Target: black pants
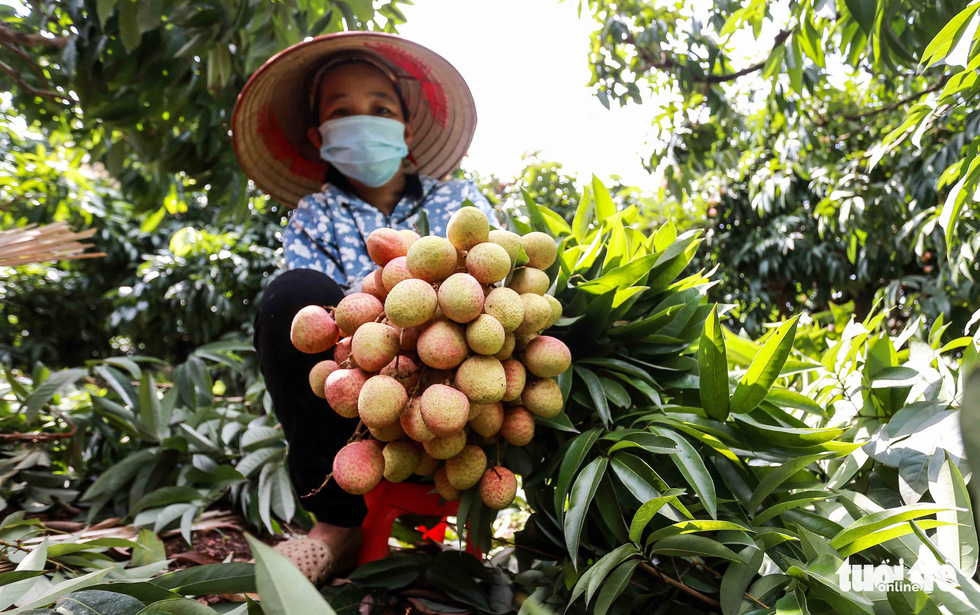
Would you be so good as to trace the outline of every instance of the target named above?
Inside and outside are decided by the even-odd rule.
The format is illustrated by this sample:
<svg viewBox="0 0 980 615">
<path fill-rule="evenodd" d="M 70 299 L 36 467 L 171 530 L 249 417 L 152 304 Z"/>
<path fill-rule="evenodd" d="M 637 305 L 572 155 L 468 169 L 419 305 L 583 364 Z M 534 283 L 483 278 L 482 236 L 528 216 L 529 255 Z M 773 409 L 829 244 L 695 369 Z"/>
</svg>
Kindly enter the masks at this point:
<svg viewBox="0 0 980 615">
<path fill-rule="evenodd" d="M 333 348 L 321 354 L 305 354 L 294 348 L 289 339 L 290 325 L 295 314 L 306 305 L 336 306 L 344 295 L 342 290 L 327 274 L 307 269 L 285 271 L 269 284 L 258 307 L 254 323 L 254 344 L 258 355 L 259 365 L 288 445 L 288 464 L 291 480 L 303 506 L 319 520 L 336 526 L 355 527 L 361 524 L 366 514 L 363 497 L 346 493 L 332 482 L 315 496 L 303 497 L 321 484 L 331 469 L 334 456 L 345 444 L 356 428 L 359 419 L 345 419 L 331 409 L 325 400 L 316 396 L 310 387 L 308 377 L 313 366 L 320 361 L 333 358 Z"/>
</svg>

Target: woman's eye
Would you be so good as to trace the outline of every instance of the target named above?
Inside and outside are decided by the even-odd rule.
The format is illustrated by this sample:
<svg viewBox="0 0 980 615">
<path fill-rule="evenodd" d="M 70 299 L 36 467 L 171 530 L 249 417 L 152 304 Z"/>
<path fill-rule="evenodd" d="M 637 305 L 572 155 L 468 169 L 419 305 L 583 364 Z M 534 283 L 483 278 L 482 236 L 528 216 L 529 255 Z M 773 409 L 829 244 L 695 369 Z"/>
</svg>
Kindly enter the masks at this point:
<svg viewBox="0 0 980 615">
<path fill-rule="evenodd" d="M 375 112 L 380 115 L 388 115 L 392 113 L 393 112 L 389 109 L 385 107 L 378 107 Z"/>
<path fill-rule="evenodd" d="M 344 108 L 340 108 L 342 109 L 336 109 L 329 114 L 332 116 L 344 116 L 349 115 L 349 111 Z"/>
</svg>

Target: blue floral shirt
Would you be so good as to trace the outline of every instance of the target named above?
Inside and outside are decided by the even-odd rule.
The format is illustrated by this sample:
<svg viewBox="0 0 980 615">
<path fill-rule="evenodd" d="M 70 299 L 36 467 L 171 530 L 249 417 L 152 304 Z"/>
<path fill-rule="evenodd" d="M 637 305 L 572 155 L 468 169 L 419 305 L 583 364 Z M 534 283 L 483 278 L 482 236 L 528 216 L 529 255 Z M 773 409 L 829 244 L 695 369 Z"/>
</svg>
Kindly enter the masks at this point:
<svg viewBox="0 0 980 615">
<path fill-rule="evenodd" d="M 489 216 L 491 226 L 500 226 L 496 214 L 487 200 L 472 182 L 463 180 L 441 181 L 420 174 L 421 196 L 406 193 L 395 207 L 390 216 L 386 216 L 374 206 L 330 184 L 323 184 L 321 191 L 302 198 L 293 212 L 283 235 L 283 247 L 287 269 L 309 268 L 326 273 L 348 292 L 359 291 L 364 278 L 378 266 L 369 257 L 366 247 L 366 238 L 375 229 L 385 227 L 396 229 L 414 229 L 420 211 L 424 210 L 428 219 L 430 234 L 444 236 L 449 218 L 467 199 Z"/>
</svg>

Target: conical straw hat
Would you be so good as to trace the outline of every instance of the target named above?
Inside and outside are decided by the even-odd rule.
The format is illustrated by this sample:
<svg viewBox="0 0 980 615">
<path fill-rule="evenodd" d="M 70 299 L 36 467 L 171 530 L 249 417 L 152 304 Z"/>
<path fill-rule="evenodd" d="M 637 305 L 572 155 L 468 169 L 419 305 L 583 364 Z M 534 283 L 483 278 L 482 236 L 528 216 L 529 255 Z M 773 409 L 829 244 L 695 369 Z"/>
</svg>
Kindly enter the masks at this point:
<svg viewBox="0 0 980 615">
<path fill-rule="evenodd" d="M 308 139 L 307 132 L 310 127 L 309 101 L 304 91 L 311 76 L 333 53 L 355 51 L 368 55 L 390 69 L 401 89 L 415 134 L 408 157 L 416 164 L 410 171 L 442 179 L 458 166 L 472 141 L 477 119 L 473 97 L 463 78 L 447 60 L 425 47 L 392 34 L 373 32 L 344 32 L 320 36 L 291 46 L 272 57 L 252 75 L 237 99 L 232 118 L 232 139 L 234 150 L 245 173 L 263 191 L 286 206 L 295 207 L 300 198 L 320 190 L 328 168 Z"/>
</svg>

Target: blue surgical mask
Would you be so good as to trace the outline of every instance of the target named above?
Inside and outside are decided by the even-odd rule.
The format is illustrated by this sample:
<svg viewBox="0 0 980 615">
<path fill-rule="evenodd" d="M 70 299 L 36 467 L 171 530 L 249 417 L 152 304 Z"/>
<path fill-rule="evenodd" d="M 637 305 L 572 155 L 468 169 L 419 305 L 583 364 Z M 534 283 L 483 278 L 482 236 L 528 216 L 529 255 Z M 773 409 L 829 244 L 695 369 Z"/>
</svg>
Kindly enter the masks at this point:
<svg viewBox="0 0 980 615">
<path fill-rule="evenodd" d="M 323 159 L 331 164 L 342 174 L 367 186 L 378 187 L 388 182 L 400 168 L 404 157 L 409 153 L 404 138 L 405 124 L 395 119 L 366 115 L 354 115 L 326 121 L 318 128 L 323 142 L 319 152 Z"/>
</svg>

